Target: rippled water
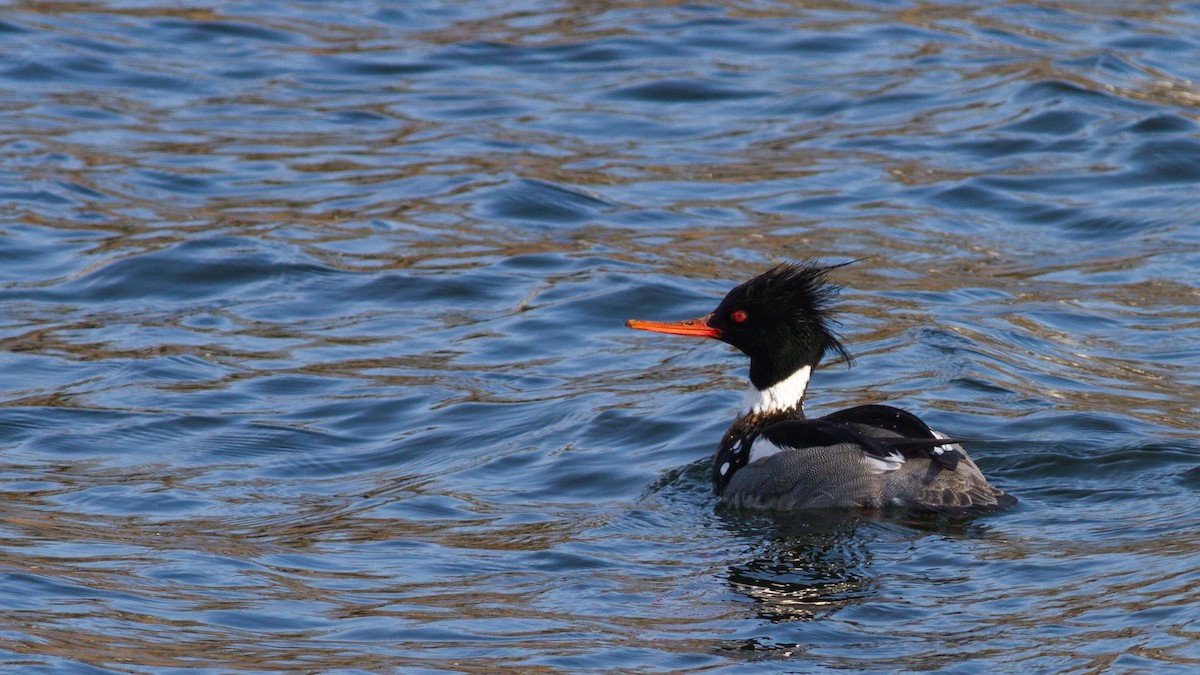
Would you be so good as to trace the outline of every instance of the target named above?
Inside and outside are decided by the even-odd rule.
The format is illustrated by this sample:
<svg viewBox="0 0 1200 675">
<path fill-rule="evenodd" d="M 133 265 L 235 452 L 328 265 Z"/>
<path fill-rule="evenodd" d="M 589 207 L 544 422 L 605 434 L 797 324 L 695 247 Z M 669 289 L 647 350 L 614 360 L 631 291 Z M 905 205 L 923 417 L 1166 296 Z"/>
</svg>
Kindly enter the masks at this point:
<svg viewBox="0 0 1200 675">
<path fill-rule="evenodd" d="M 0 660 L 8 668 L 132 672 L 271 670 L 551 671 L 634 670 L 1135 672 L 1200 666 L 1200 188 L 1200 3 L 559 3 L 135 2 L 8 3 L 0 14 Z M 706 312 L 727 288 L 778 260 L 867 258 L 842 270 L 842 325 L 858 366 L 829 365 L 814 378 L 811 409 L 886 401 L 913 409 L 943 431 L 979 438 L 970 451 L 996 484 L 1023 500 L 1017 509 L 971 522 L 747 513 L 719 507 L 707 484 L 710 456 L 742 393 L 745 362 L 725 348 L 624 330 L 623 318 L 681 319 Z"/>
</svg>

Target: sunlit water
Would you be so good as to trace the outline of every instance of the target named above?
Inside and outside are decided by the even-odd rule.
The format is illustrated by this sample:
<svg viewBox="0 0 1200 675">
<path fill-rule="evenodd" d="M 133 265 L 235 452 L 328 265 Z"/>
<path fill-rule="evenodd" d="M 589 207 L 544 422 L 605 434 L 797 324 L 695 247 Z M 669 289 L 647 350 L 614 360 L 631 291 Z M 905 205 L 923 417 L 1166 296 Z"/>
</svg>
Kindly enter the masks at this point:
<svg viewBox="0 0 1200 675">
<path fill-rule="evenodd" d="M 0 663 L 7 668 L 133 672 L 267 670 L 353 671 L 639 670 L 1136 672 L 1200 667 L 1200 3 L 1184 3 L 581 3 L 350 3 L 10 2 L 0 13 Z M 845 261 L 840 319 L 857 367 L 830 364 L 813 379 L 811 411 L 876 401 L 906 406 L 945 431 L 978 439 L 969 449 L 994 482 L 1022 499 L 1016 510 L 968 522 L 738 512 L 718 506 L 707 482 L 710 457 L 742 394 L 745 361 L 725 347 L 624 330 L 624 318 L 683 319 L 707 312 L 727 288 L 783 258 Z"/>
</svg>

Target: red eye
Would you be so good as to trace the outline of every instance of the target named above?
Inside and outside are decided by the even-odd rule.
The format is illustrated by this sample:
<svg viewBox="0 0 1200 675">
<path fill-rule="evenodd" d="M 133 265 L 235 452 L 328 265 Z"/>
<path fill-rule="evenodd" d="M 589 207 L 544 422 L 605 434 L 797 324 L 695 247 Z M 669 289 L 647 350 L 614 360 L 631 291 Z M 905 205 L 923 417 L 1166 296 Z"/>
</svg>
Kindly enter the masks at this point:
<svg viewBox="0 0 1200 675">
<path fill-rule="evenodd" d="M 747 315 L 745 311 L 741 310 L 736 310 L 731 313 L 730 317 L 734 322 L 741 323 L 747 320 Z"/>
</svg>

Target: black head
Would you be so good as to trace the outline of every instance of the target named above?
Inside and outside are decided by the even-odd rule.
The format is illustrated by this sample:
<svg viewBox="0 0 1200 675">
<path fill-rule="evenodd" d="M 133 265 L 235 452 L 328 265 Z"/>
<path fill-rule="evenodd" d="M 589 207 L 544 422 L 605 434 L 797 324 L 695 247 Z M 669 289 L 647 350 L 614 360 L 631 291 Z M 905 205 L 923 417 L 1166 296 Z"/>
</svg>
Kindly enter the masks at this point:
<svg viewBox="0 0 1200 675">
<path fill-rule="evenodd" d="M 783 380 L 805 366 L 815 367 L 827 351 L 835 351 L 849 362 L 850 356 L 831 327 L 829 305 L 840 289 L 827 281 L 828 274 L 839 266 L 823 266 L 804 262 L 781 264 L 731 290 L 712 313 L 701 319 L 675 323 L 629 321 L 630 327 L 659 332 L 717 338 L 736 347 L 751 358 L 750 379 L 755 387 L 763 389 Z"/>
<path fill-rule="evenodd" d="M 718 331 L 720 339 L 738 348 L 751 358 L 750 380 L 761 389 L 782 380 L 804 366 L 816 366 L 827 351 L 833 351 L 849 361 L 850 355 L 831 328 L 829 305 L 840 289 L 827 281 L 828 274 L 837 266 L 820 266 L 804 263 L 783 263 L 732 289 L 713 312 L 706 324 Z"/>
</svg>

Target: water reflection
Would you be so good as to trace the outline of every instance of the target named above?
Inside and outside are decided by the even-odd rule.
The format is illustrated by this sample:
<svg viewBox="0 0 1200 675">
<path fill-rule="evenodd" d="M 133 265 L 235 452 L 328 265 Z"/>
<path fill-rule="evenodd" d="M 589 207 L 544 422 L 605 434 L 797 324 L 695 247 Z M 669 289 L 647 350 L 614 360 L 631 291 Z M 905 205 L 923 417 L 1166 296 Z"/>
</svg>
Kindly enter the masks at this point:
<svg viewBox="0 0 1200 675">
<path fill-rule="evenodd" d="M 731 589 L 755 602 L 757 617 L 773 622 L 806 621 L 817 619 L 872 596 L 874 588 L 870 571 L 871 559 L 869 536 L 860 535 L 859 530 L 863 523 L 851 513 L 836 511 L 801 514 L 749 514 L 731 509 L 722 509 L 722 524 L 732 532 L 747 537 L 765 538 L 760 550 L 756 547 L 754 558 L 729 567 L 726 579 Z"/>
</svg>

